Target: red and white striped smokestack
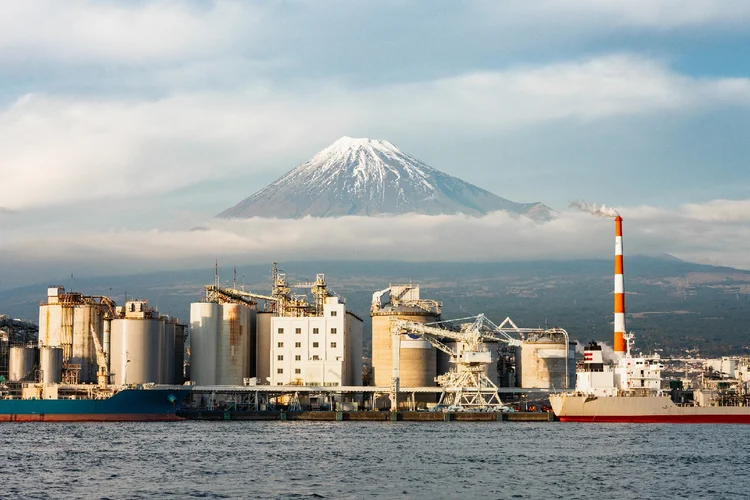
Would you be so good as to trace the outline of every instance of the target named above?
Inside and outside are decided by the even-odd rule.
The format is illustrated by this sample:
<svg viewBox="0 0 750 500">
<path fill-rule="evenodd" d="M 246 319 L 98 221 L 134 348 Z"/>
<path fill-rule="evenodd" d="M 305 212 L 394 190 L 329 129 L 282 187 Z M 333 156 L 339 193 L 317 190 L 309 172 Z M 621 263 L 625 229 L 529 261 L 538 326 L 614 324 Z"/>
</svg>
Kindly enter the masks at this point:
<svg viewBox="0 0 750 500">
<path fill-rule="evenodd" d="M 622 228 L 622 218 L 618 214 L 615 218 L 615 240 L 614 293 L 614 349 L 615 355 L 622 356 L 626 353 L 626 342 L 624 337 L 625 331 L 625 302 L 624 298 L 623 253 Z"/>
</svg>

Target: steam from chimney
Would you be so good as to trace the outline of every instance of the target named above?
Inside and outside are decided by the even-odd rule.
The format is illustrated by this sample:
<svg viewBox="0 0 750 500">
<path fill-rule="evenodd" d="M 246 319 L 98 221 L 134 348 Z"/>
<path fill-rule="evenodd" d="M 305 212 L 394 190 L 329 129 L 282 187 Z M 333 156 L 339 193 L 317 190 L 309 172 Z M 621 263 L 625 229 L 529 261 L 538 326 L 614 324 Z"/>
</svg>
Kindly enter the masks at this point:
<svg viewBox="0 0 750 500">
<path fill-rule="evenodd" d="M 613 208 L 603 204 L 591 203 L 592 204 L 580 201 L 573 201 L 569 203 L 569 207 L 578 209 L 582 211 L 596 216 L 612 218 L 619 216 L 619 213 Z"/>
</svg>

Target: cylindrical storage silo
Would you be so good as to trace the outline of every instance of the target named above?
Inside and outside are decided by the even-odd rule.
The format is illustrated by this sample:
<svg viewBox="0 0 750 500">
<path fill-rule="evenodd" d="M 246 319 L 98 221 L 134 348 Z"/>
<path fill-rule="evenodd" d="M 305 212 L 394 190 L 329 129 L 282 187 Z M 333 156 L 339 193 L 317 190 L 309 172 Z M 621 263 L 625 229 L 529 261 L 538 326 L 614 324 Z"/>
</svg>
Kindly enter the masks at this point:
<svg viewBox="0 0 750 500">
<path fill-rule="evenodd" d="M 256 314 L 256 331 L 255 354 L 256 363 L 255 364 L 255 377 L 257 377 L 258 384 L 263 385 L 269 383 L 270 372 L 271 340 L 271 321 L 274 314 L 270 311 L 258 311 Z"/>
<path fill-rule="evenodd" d="M 162 370 L 162 353 L 159 348 L 163 347 L 164 327 L 164 321 L 154 318 L 119 318 L 112 321 L 111 330 L 111 352 L 110 371 L 114 375 L 115 385 L 130 384 L 159 383 Z"/>
<path fill-rule="evenodd" d="M 79 304 L 74 307 L 72 349 L 70 363 L 80 365 L 79 381 L 83 383 L 92 383 L 97 381 L 97 368 L 95 343 L 91 335 L 96 335 L 101 346 L 103 339 L 103 317 L 102 310 L 97 304 Z"/>
<path fill-rule="evenodd" d="M 62 362 L 63 358 L 62 353 L 62 348 L 49 346 L 44 346 L 40 348 L 40 381 L 45 384 L 58 383 L 62 382 Z"/>
<path fill-rule="evenodd" d="M 164 327 L 164 347 L 162 353 L 162 365 L 163 371 L 160 382 L 166 384 L 170 384 L 174 383 L 175 346 L 176 321 L 169 319 L 171 320 L 166 321 Z"/>
<path fill-rule="evenodd" d="M 372 357 L 373 379 L 376 386 L 388 387 L 391 383 L 393 354 L 392 349 L 391 318 L 394 317 L 403 320 L 426 323 L 438 321 L 438 317 L 419 308 L 406 306 L 394 307 L 388 306 L 372 314 Z M 406 334 L 401 334 L 400 361 L 400 387 L 409 387 L 435 386 L 435 379 L 437 368 L 437 360 L 436 349 L 423 339 Z"/>
<path fill-rule="evenodd" d="M 217 356 L 216 361 L 216 385 L 242 385 L 244 377 L 249 375 L 249 357 L 250 351 L 249 347 L 250 341 L 249 337 L 250 327 L 250 308 L 243 304 L 226 303 L 221 305 L 222 309 L 222 316 L 216 349 Z"/>
<path fill-rule="evenodd" d="M 219 334 L 219 329 L 222 318 L 222 308 L 220 304 L 214 303 L 192 303 L 190 317 L 190 346 L 191 350 L 190 363 L 191 379 L 197 385 L 216 385 L 217 338 Z"/>
<path fill-rule="evenodd" d="M 570 383 L 568 379 L 568 359 L 569 351 L 565 339 L 542 338 L 527 340 L 518 348 L 516 360 L 517 372 L 520 376 L 520 387 L 527 388 L 542 388 L 546 389 L 555 388 L 566 388 Z"/>
<path fill-rule="evenodd" d="M 30 381 L 34 381 L 34 370 L 37 360 L 37 349 L 33 347 L 17 346 L 12 346 L 9 352 L 9 381 L 15 382 Z"/>
</svg>

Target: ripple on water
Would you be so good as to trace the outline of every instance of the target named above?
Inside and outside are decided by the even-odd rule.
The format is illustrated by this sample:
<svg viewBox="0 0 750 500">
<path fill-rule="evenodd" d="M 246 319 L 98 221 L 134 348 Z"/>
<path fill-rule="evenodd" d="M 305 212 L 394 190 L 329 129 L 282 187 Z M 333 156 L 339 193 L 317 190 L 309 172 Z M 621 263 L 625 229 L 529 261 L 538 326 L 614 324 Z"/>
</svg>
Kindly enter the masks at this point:
<svg viewBox="0 0 750 500">
<path fill-rule="evenodd" d="M 343 422 L 183 422 L 179 423 L 73 424 L 7 424 L 0 435 L 1 498 L 313 498 L 361 498 L 369 496 L 388 498 L 641 498 L 742 498 L 750 486 L 750 426 L 706 426 L 559 424 L 439 422 L 435 423 Z"/>
</svg>

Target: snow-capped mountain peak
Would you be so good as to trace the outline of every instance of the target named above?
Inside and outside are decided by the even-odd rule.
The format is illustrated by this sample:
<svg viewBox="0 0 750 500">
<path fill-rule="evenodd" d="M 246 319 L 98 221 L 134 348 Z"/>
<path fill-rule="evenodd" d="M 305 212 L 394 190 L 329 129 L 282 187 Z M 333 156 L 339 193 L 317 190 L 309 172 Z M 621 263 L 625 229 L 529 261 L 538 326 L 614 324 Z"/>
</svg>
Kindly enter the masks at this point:
<svg viewBox="0 0 750 500">
<path fill-rule="evenodd" d="M 517 213 L 531 213 L 538 218 L 540 204 L 519 204 L 506 200 L 473 185 L 434 169 L 404 152 L 388 141 L 344 136 L 319 152 L 309 160 L 235 206 L 217 216 L 227 218 L 267 217 L 294 218 L 308 215 L 321 217 L 351 215 L 396 214 L 414 212 L 432 215 L 451 213 L 478 215 L 497 210 L 505 210 Z"/>
</svg>

